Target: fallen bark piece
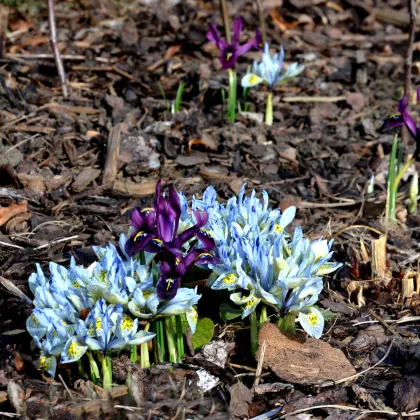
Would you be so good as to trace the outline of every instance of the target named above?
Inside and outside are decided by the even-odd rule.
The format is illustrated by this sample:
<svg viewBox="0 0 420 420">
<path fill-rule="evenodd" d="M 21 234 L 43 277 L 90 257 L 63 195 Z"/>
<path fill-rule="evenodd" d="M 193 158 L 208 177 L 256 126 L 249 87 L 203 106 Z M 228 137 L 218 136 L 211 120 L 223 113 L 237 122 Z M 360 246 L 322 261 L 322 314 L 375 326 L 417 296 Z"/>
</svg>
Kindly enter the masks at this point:
<svg viewBox="0 0 420 420">
<path fill-rule="evenodd" d="M 113 189 L 116 191 L 127 194 L 134 197 L 145 197 L 151 195 L 155 193 L 157 181 L 153 180 L 149 181 L 145 181 L 138 183 L 130 183 L 124 180 L 116 180 L 113 185 Z"/>
<path fill-rule="evenodd" d="M 73 183 L 72 182 L 72 187 L 73 191 L 78 192 L 82 192 L 82 191 L 86 190 L 90 183 L 100 176 L 102 171 L 100 169 L 90 168 L 85 168 L 77 175 Z"/>
<path fill-rule="evenodd" d="M 354 375 L 356 371 L 341 350 L 331 347 L 328 343 L 309 337 L 305 339 L 295 336 L 291 334 L 283 333 L 273 324 L 269 323 L 265 323 L 260 330 L 258 339 L 259 349 L 255 357 L 258 358 L 263 342 L 266 341 L 266 346 L 263 367 L 270 369 L 282 380 L 288 382 L 301 385 L 318 385 L 323 384 L 328 381 L 337 381 Z"/>
<path fill-rule="evenodd" d="M 232 412 L 236 417 L 243 418 L 248 418 L 248 408 L 251 403 L 253 398 L 253 394 L 251 390 L 245 386 L 242 382 L 238 381 L 237 383 L 230 387 L 229 391 L 230 395 L 230 408 Z"/>
<path fill-rule="evenodd" d="M 23 201 L 20 203 L 13 203 L 13 202 L 7 207 L 0 207 L 0 227 L 13 217 L 19 214 L 28 212 L 27 211 L 27 201 Z"/>
</svg>

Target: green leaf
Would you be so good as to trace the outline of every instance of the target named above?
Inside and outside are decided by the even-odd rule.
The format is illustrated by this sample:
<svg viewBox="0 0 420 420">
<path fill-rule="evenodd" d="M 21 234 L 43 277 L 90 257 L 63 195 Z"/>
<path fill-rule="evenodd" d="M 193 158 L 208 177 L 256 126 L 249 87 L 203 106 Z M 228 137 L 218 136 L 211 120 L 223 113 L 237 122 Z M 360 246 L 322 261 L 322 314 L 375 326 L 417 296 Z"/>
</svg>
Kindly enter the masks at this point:
<svg viewBox="0 0 420 420">
<path fill-rule="evenodd" d="M 228 303 L 222 303 L 219 310 L 221 319 L 226 322 L 227 321 L 237 318 L 241 316 L 243 311 L 240 307 L 236 306 L 235 307 L 231 305 Z"/>
<path fill-rule="evenodd" d="M 332 319 L 337 316 L 337 314 L 333 312 L 328 309 L 325 309 L 320 307 L 316 305 L 314 305 L 315 308 L 319 310 L 322 314 L 324 318 L 325 321 L 328 321 Z"/>
<path fill-rule="evenodd" d="M 213 321 L 209 318 L 202 318 L 198 320 L 195 334 L 192 337 L 192 343 L 196 351 L 203 346 L 209 343 L 213 337 L 214 333 L 214 325 Z"/>
</svg>

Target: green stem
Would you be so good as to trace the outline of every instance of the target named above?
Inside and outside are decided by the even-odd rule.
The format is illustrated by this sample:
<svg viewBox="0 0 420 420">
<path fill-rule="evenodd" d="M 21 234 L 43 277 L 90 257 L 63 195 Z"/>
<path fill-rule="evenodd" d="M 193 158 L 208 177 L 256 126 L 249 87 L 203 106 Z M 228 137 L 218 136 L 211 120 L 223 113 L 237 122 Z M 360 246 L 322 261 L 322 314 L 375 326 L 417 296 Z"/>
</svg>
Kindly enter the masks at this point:
<svg viewBox="0 0 420 420">
<path fill-rule="evenodd" d="M 179 362 L 182 362 L 184 357 L 184 340 L 181 316 L 179 316 L 179 315 L 175 317 L 176 327 L 176 335 L 177 347 Z"/>
<path fill-rule="evenodd" d="M 174 324 L 172 321 L 172 315 L 171 317 L 167 316 L 169 317 L 164 317 L 164 323 L 167 343 L 169 355 L 169 361 L 173 363 L 177 363 L 178 361 L 178 356 L 176 346 Z"/>
<path fill-rule="evenodd" d="M 178 87 L 178 88 L 175 101 L 174 110 L 176 112 L 178 112 L 180 109 L 181 104 L 185 86 L 185 82 L 181 81 Z"/>
<path fill-rule="evenodd" d="M 262 307 L 260 317 L 260 326 L 261 326 L 266 322 L 268 321 L 267 312 L 267 306 L 263 304 Z"/>
<path fill-rule="evenodd" d="M 412 158 L 408 160 L 401 169 L 396 176 L 394 180 L 393 187 L 394 191 L 396 192 L 398 191 L 398 187 L 401 180 L 404 175 L 410 167 L 412 165 L 415 163 L 415 159 L 413 158 Z"/>
<path fill-rule="evenodd" d="M 388 173 L 387 192 L 386 215 L 386 220 L 395 219 L 396 199 L 394 188 L 393 188 L 396 170 L 395 163 L 397 151 L 398 137 L 397 134 L 394 138 L 390 156 Z"/>
<path fill-rule="evenodd" d="M 100 375 L 98 366 L 91 352 L 89 351 L 86 352 L 89 361 L 90 369 L 90 374 L 92 382 L 97 385 L 99 382 Z"/>
<path fill-rule="evenodd" d="M 112 366 L 110 357 L 105 355 L 102 355 L 102 369 L 103 389 L 106 391 L 111 391 L 112 389 Z"/>
<path fill-rule="evenodd" d="M 148 344 L 147 342 L 140 345 L 140 353 L 141 357 L 140 362 L 140 367 L 143 369 L 149 368 L 150 366 L 149 352 L 148 348 Z M 147 323 L 144 328 L 144 331 L 149 331 L 150 325 L 150 323 Z"/>
<path fill-rule="evenodd" d="M 296 319 L 296 315 L 291 313 L 287 313 L 284 317 L 279 317 L 279 319 L 277 325 L 281 331 L 295 334 L 296 332 L 296 325 L 295 321 Z"/>
<path fill-rule="evenodd" d="M 273 101 L 272 103 L 273 97 L 273 92 L 269 91 L 268 93 L 266 105 L 265 124 L 271 126 L 273 123 Z"/>
<path fill-rule="evenodd" d="M 229 78 L 228 87 L 228 108 L 227 112 L 228 118 L 230 121 L 235 122 L 236 114 L 236 108 L 237 86 L 237 80 L 235 71 L 233 69 L 229 69 L 228 72 L 229 75 L 228 80 Z"/>
<path fill-rule="evenodd" d="M 161 319 L 157 319 L 159 320 L 154 321 L 154 331 L 156 334 L 154 344 L 154 349 L 155 361 L 156 363 L 160 363 L 164 362 L 166 358 L 164 329 L 163 320 Z"/>
<path fill-rule="evenodd" d="M 417 198 L 419 190 L 418 179 L 418 174 L 416 170 L 415 172 L 410 183 L 409 195 L 408 212 L 411 214 L 416 214 L 417 212 L 417 205 L 418 201 Z"/>
<path fill-rule="evenodd" d="M 250 314 L 251 340 L 251 352 L 254 357 L 256 353 L 258 348 L 258 325 L 256 312 L 255 310 Z"/>
</svg>

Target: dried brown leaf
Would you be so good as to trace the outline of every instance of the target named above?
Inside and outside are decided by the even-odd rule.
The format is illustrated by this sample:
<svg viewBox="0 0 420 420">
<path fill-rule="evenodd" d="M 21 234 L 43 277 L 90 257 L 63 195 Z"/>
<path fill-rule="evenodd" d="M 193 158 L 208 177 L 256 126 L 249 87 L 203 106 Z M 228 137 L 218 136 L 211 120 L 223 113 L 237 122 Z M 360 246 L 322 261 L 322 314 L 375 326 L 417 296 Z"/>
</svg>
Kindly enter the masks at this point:
<svg viewBox="0 0 420 420">
<path fill-rule="evenodd" d="M 0 207 L 0 226 L 4 225 L 5 223 L 13 217 L 19 214 L 28 212 L 27 211 L 27 202 L 26 200 L 19 203 L 12 202 L 8 207 Z"/>
</svg>

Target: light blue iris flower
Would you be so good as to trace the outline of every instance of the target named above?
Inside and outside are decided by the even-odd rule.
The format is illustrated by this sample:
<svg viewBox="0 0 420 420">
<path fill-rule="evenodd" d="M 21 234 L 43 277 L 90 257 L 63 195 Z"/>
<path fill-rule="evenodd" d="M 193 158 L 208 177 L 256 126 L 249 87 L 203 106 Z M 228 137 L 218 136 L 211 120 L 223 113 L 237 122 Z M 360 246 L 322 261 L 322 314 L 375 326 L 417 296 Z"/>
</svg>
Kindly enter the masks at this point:
<svg viewBox="0 0 420 420">
<path fill-rule="evenodd" d="M 110 351 L 122 349 L 131 345 L 139 345 L 151 340 L 156 334 L 137 329 L 139 326 L 139 319 L 133 320 L 130 316 L 124 314 L 122 305 L 118 304 L 107 305 L 104 299 L 100 298 L 96 303 L 93 309 L 85 321 L 79 320 L 76 326 L 76 335 L 69 338 L 64 347 L 61 354 L 61 363 L 70 363 L 78 360 L 85 354 L 87 350 L 97 351 L 101 351 L 104 355 L 108 355 Z"/>
<path fill-rule="evenodd" d="M 136 317 L 144 319 L 160 318 L 161 317 L 185 314 L 193 335 L 195 333 L 198 316 L 196 309 L 194 307 L 202 296 L 197 293 L 197 288 L 193 289 L 185 288 L 179 288 L 175 297 L 169 301 L 161 302 L 158 297 L 156 287 L 153 286 L 152 282 L 148 282 L 139 284 L 132 295 L 132 299 L 128 305 L 129 311 Z"/>
<path fill-rule="evenodd" d="M 282 74 L 284 59 L 284 51 L 282 46 L 280 52 L 272 55 L 270 54 L 268 42 L 266 43 L 264 49 L 261 62 L 259 63 L 255 60 L 253 64 L 252 72 L 246 74 L 242 79 L 241 83 L 244 88 L 247 88 L 255 86 L 261 83 L 265 83 L 271 92 L 277 85 L 282 85 L 299 75 L 304 70 L 304 66 L 300 65 L 296 62 L 290 65 L 286 71 Z"/>
<path fill-rule="evenodd" d="M 260 303 L 273 307 L 283 316 L 287 314 L 295 314 L 307 333 L 318 338 L 322 333 L 324 322 L 322 315 L 314 306 L 323 287 L 322 276 L 336 270 L 342 264 L 329 262 L 332 256 L 331 243 L 321 239 L 312 242 L 303 236 L 301 227 L 296 227 L 292 236 L 287 234 L 286 229 L 292 221 L 297 210 L 291 206 L 282 213 L 277 209 L 270 209 L 268 194 L 263 190 L 261 202 L 254 191 L 246 197 L 244 184 L 237 199 L 232 197 L 224 206 L 216 201 L 215 191 L 211 190 L 196 204 L 209 211 L 209 221 L 206 229 L 215 240 L 220 264 L 212 266 L 213 272 L 210 282 L 212 288 L 217 290 L 224 289 L 231 291 L 230 299 L 243 309 L 242 316 L 244 318 L 251 314 Z"/>
</svg>

